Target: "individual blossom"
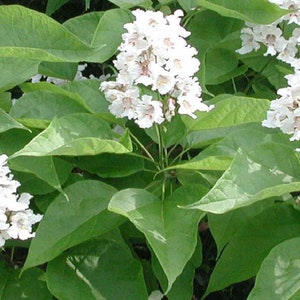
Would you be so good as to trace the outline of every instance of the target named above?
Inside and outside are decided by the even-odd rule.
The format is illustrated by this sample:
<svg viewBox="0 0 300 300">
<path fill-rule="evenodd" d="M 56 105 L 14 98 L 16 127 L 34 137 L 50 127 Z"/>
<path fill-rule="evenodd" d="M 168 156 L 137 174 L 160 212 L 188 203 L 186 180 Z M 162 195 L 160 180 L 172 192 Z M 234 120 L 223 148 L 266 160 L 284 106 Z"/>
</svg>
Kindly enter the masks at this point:
<svg viewBox="0 0 300 300">
<path fill-rule="evenodd" d="M 176 112 L 180 114 L 185 114 L 195 117 L 195 111 L 207 111 L 211 108 L 202 102 L 201 95 L 201 88 L 194 74 L 199 70 L 200 63 L 196 56 L 198 51 L 188 44 L 186 40 L 190 33 L 180 25 L 183 12 L 178 10 L 171 15 L 165 17 L 162 12 L 146 11 L 138 9 L 132 12 L 136 20 L 123 26 L 127 31 L 122 36 L 122 42 L 118 49 L 120 51 L 113 63 L 118 72 L 115 83 L 107 81 L 101 83 L 100 88 L 109 102 L 109 110 L 117 117 L 126 117 L 134 120 L 141 128 L 147 128 L 155 124 L 160 124 L 166 120 L 170 121 Z"/>
<path fill-rule="evenodd" d="M 292 135 L 290 140 L 300 140 L 300 86 L 299 73 L 297 73 L 293 75 L 287 75 L 288 82 L 289 86 L 278 90 L 278 93 L 281 97 L 272 101 L 271 100 L 270 108 L 267 112 L 267 118 L 262 123 L 263 126 L 271 128 L 280 128 L 282 132 L 287 134 Z"/>
<path fill-rule="evenodd" d="M 24 240 L 32 237 L 36 234 L 32 230 L 32 225 L 38 222 L 42 219 L 42 215 L 34 213 L 29 207 L 31 195 L 27 193 L 18 194 L 17 189 L 20 185 L 19 181 L 14 180 L 10 170 L 7 164 L 7 156 L 3 154 L 0 157 L 0 247 L 3 247 L 7 239 L 19 239 Z"/>
</svg>

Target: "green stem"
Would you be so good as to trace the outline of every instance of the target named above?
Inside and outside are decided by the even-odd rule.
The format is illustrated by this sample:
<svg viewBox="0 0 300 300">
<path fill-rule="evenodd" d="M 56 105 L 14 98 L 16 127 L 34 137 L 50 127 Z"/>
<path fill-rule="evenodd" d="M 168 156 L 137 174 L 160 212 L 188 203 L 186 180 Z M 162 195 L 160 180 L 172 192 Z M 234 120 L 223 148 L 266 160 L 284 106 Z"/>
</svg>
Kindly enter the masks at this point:
<svg viewBox="0 0 300 300">
<path fill-rule="evenodd" d="M 137 137 L 130 132 L 130 135 L 139 146 L 146 154 L 149 158 L 149 160 L 155 164 L 157 164 L 155 160 L 151 154 L 150 153 L 138 139 Z M 143 156 L 141 157 L 145 158 L 147 157 Z"/>
</svg>

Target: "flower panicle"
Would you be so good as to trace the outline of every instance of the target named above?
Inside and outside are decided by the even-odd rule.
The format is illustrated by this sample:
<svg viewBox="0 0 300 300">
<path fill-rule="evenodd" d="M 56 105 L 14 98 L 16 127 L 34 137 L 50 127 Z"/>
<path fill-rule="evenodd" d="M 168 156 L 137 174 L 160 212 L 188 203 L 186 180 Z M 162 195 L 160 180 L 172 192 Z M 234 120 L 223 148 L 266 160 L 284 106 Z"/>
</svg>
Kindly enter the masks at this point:
<svg viewBox="0 0 300 300">
<path fill-rule="evenodd" d="M 136 21 L 123 25 L 127 32 L 122 35 L 122 42 L 118 49 L 120 51 L 113 63 L 118 72 L 116 81 L 103 81 L 100 86 L 110 104 L 109 108 L 112 114 L 119 118 L 127 117 L 134 120 L 142 128 L 150 128 L 154 123 L 160 124 L 166 120 L 170 121 L 176 112 L 196 118 L 195 111 L 209 111 L 212 107 L 203 103 L 201 97 L 202 90 L 197 79 L 194 75 L 199 69 L 200 63 L 196 56 L 197 50 L 186 42 L 185 38 L 191 34 L 180 25 L 183 14 L 181 10 L 175 11 L 173 15 L 165 16 L 160 12 L 137 10 L 133 11 Z M 145 93 L 145 87 L 149 90 L 149 94 Z"/>
</svg>

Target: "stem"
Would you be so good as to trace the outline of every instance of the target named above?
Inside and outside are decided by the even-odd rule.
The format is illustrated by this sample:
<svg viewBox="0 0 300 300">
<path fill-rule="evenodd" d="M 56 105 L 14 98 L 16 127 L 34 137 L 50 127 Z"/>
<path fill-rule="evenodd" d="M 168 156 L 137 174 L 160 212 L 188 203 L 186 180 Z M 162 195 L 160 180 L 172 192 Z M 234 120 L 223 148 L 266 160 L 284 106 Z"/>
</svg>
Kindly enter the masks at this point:
<svg viewBox="0 0 300 300">
<path fill-rule="evenodd" d="M 14 256 L 15 248 L 15 247 L 14 245 L 11 249 L 10 260 L 13 265 Z"/>
<path fill-rule="evenodd" d="M 152 161 L 154 164 L 158 164 L 155 161 L 155 160 L 151 154 L 150 153 L 138 139 L 137 137 L 130 132 L 129 133 L 130 135 L 139 146 L 146 154 L 149 158 L 151 162 Z M 144 155 L 143 158 L 146 158 Z"/>
<path fill-rule="evenodd" d="M 159 161 L 160 169 L 163 169 L 164 167 L 164 151 L 163 147 L 164 148 L 162 136 L 160 127 L 158 126 L 160 125 L 155 124 L 155 128 L 158 142 L 159 152 Z"/>
</svg>

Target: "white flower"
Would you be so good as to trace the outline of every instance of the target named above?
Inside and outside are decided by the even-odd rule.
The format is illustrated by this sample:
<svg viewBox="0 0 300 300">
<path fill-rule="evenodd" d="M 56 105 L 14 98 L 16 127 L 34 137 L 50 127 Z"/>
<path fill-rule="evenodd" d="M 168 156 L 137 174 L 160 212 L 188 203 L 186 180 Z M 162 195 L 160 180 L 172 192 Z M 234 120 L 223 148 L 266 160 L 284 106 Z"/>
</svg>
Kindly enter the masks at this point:
<svg viewBox="0 0 300 300">
<path fill-rule="evenodd" d="M 19 238 L 23 240 L 35 236 L 32 232 L 32 225 L 40 221 L 43 215 L 35 215 L 31 209 L 29 209 L 30 199 L 33 197 L 27 193 L 17 194 L 17 189 L 20 185 L 19 181 L 14 180 L 7 163 L 8 156 L 4 155 L 0 155 L 0 247 L 4 246 L 6 240 L 11 238 L 15 239 Z"/>
<path fill-rule="evenodd" d="M 137 10 L 133 11 L 136 20 L 123 26 L 128 31 L 121 36 L 123 40 L 119 48 L 119 53 L 113 63 L 118 72 L 115 84 L 103 82 L 100 87 L 110 104 L 109 109 L 116 117 L 127 117 L 134 120 L 140 127 L 145 128 L 151 127 L 154 123 L 161 124 L 166 118 L 169 122 L 177 110 L 179 114 L 186 114 L 195 117 L 193 113 L 197 110 L 208 111 L 208 107 L 201 100 L 201 88 L 194 74 L 199 70 L 200 62 L 195 56 L 198 52 L 195 48 L 188 45 L 185 39 L 191 34 L 180 25 L 183 13 L 180 9 L 172 15 L 166 17 L 160 12 Z M 147 87 L 158 94 L 156 98 L 161 100 L 153 100 L 147 93 L 143 87 Z M 124 96 L 127 90 L 134 88 L 139 89 L 139 96 L 137 91 L 134 96 Z M 168 99 L 172 99 L 172 106 L 170 103 Z M 189 109 L 182 109 L 189 105 Z"/>
<path fill-rule="evenodd" d="M 142 128 L 147 128 L 151 127 L 154 123 L 160 124 L 164 121 L 162 107 L 162 103 L 159 101 L 152 100 L 152 97 L 148 95 L 143 95 L 141 100 L 142 100 L 139 104 L 136 109 L 137 113 L 137 118 L 136 123 Z"/>
<path fill-rule="evenodd" d="M 252 52 L 254 50 L 256 51 L 260 48 L 260 44 L 259 44 L 255 35 L 252 28 L 250 28 L 246 27 L 241 30 L 241 33 L 242 47 L 239 49 L 235 51 L 242 55 L 244 54 Z"/>
</svg>

